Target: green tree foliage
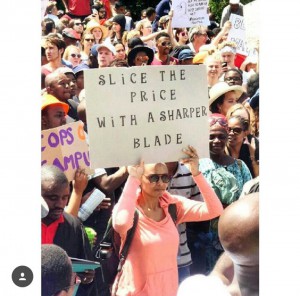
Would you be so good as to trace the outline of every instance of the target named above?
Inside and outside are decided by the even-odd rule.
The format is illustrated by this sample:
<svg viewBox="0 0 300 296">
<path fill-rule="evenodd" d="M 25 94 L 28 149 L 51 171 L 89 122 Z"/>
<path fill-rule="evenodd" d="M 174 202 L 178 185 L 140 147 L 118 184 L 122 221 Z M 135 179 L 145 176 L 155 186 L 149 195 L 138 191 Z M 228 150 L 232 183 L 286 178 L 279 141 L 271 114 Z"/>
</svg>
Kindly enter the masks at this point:
<svg viewBox="0 0 300 296">
<path fill-rule="evenodd" d="M 141 10 L 150 7 L 156 7 L 160 0 L 138 0 L 134 1 L 130 0 L 123 0 L 123 2 L 126 6 L 131 12 L 133 19 L 136 20 L 140 19 L 140 14 Z M 211 12 L 215 15 L 215 18 L 218 23 L 220 22 L 223 9 L 228 5 L 229 1 L 230 0 L 209 0 L 209 4 Z M 254 0 L 241 0 L 241 3 L 245 5 L 246 4 L 253 1 Z"/>
<path fill-rule="evenodd" d="M 223 9 L 229 4 L 229 0 L 209 0 L 209 4 L 210 10 L 214 15 L 217 22 L 220 23 Z M 241 0 L 240 2 L 245 5 L 253 1 L 254 0 Z"/>
</svg>

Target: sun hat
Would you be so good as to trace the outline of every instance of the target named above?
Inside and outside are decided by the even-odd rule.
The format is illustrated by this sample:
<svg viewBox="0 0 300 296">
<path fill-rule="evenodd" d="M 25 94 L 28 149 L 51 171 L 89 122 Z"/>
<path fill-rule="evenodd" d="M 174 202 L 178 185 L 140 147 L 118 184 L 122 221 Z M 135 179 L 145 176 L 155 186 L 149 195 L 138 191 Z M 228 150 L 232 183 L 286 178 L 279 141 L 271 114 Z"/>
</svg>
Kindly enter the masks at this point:
<svg viewBox="0 0 300 296">
<path fill-rule="evenodd" d="M 70 28 L 65 28 L 64 30 L 63 28 L 62 35 L 68 37 L 72 39 L 80 40 L 81 38 L 80 36 L 74 29 Z"/>
<path fill-rule="evenodd" d="M 182 61 L 183 60 L 189 59 L 193 59 L 195 55 L 193 51 L 190 49 L 184 49 L 181 51 L 180 52 L 178 56 L 178 60 Z"/>
<path fill-rule="evenodd" d="M 94 19 L 93 19 L 89 21 L 86 26 L 86 31 L 90 32 L 94 29 L 96 28 L 100 28 L 102 32 L 102 40 L 106 38 L 108 34 L 108 28 L 102 25 Z"/>
<path fill-rule="evenodd" d="M 103 43 L 93 45 L 91 49 L 91 51 L 92 55 L 96 57 L 98 56 L 98 52 L 100 48 L 104 47 L 106 48 L 113 53 L 114 56 L 116 54 L 116 50 L 114 46 L 111 43 L 107 42 L 101 42 Z"/>
<path fill-rule="evenodd" d="M 221 81 L 212 86 L 209 92 L 209 106 L 221 96 L 224 94 L 228 93 L 226 92 L 234 91 L 237 95 L 239 98 L 243 92 L 243 90 L 242 86 L 236 85 L 229 86 L 226 82 Z"/>
<path fill-rule="evenodd" d="M 149 59 L 147 62 L 147 63 L 149 66 L 152 62 L 154 57 L 154 53 L 152 49 L 146 46 L 138 45 L 137 45 L 129 52 L 128 57 L 128 62 L 129 66 L 134 66 L 134 60 L 137 54 L 137 53 L 141 52 L 145 52 Z"/>
<path fill-rule="evenodd" d="M 65 113 L 67 114 L 69 110 L 69 105 L 65 103 L 60 101 L 55 97 L 52 95 L 45 93 L 42 97 L 42 102 L 41 111 L 45 109 L 46 107 L 51 106 L 58 106 L 62 107 Z"/>
</svg>

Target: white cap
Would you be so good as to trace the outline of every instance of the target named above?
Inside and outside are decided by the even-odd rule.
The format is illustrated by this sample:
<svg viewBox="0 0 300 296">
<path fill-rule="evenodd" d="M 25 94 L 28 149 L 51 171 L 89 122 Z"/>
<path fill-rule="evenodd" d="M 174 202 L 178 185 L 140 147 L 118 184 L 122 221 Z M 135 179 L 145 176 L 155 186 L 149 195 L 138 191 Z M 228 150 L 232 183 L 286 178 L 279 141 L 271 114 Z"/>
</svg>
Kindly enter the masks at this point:
<svg viewBox="0 0 300 296">
<path fill-rule="evenodd" d="M 240 2 L 240 0 L 229 0 L 229 4 L 239 4 Z"/>
</svg>

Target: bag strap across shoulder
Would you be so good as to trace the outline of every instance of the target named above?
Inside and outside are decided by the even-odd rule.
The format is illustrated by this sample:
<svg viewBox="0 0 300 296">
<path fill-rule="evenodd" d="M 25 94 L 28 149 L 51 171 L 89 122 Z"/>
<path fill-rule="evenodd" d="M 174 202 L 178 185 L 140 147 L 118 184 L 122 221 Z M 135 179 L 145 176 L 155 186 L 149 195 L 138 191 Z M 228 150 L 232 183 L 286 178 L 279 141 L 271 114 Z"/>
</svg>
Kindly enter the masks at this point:
<svg viewBox="0 0 300 296">
<path fill-rule="evenodd" d="M 127 232 L 126 239 L 123 247 L 120 253 L 120 261 L 118 267 L 118 272 L 120 271 L 125 261 L 128 254 L 131 243 L 137 226 L 138 220 L 138 211 L 139 210 L 135 209 L 133 225 Z"/>
<path fill-rule="evenodd" d="M 168 211 L 175 225 L 176 225 L 177 219 L 177 209 L 176 204 L 169 204 L 168 207 Z"/>
</svg>

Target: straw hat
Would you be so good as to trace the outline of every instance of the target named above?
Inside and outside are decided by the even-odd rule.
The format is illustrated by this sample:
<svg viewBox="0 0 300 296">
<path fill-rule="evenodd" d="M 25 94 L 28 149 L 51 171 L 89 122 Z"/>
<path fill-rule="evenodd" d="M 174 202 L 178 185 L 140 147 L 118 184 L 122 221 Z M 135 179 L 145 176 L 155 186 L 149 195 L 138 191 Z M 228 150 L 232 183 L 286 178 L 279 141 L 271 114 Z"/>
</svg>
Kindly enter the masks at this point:
<svg viewBox="0 0 300 296">
<path fill-rule="evenodd" d="M 209 92 L 209 106 L 221 96 L 224 94 L 228 93 L 226 92 L 234 91 L 239 99 L 243 92 L 243 90 L 242 86 L 236 85 L 230 86 L 225 82 L 221 81 L 212 86 Z"/>
<path fill-rule="evenodd" d="M 86 30 L 90 32 L 95 28 L 100 28 L 102 32 L 103 36 L 102 35 L 102 40 L 104 40 L 108 35 L 108 31 L 107 27 L 104 26 L 99 24 L 100 23 L 93 19 L 89 21 L 86 26 Z"/>
</svg>

